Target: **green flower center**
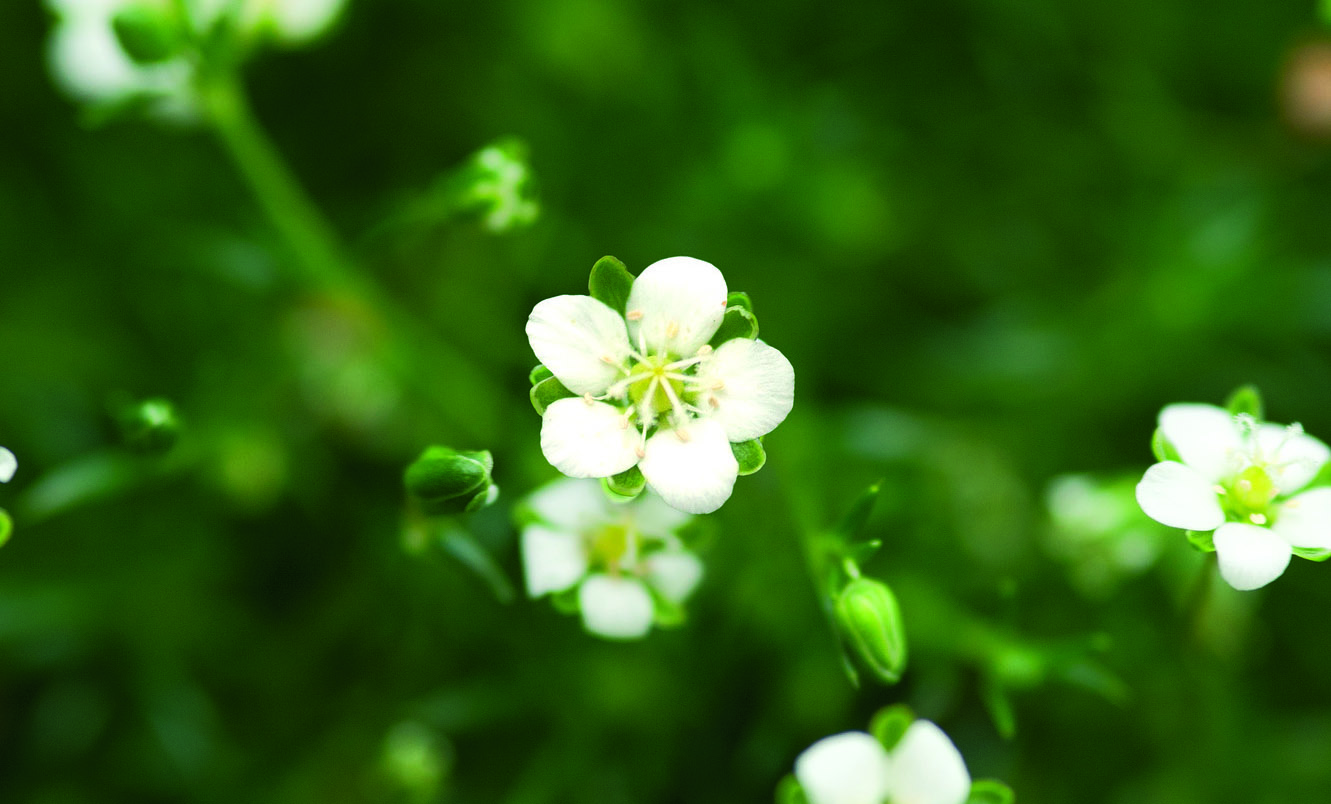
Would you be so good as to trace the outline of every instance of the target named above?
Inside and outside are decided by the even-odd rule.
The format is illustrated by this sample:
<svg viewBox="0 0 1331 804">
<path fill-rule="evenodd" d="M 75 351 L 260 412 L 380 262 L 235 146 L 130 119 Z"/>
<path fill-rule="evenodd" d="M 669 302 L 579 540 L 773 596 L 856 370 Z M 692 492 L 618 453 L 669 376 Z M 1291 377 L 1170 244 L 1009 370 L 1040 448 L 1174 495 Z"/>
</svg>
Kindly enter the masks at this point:
<svg viewBox="0 0 1331 804">
<path fill-rule="evenodd" d="M 1255 464 L 1246 468 L 1233 478 L 1223 489 L 1222 505 L 1231 517 L 1240 521 L 1260 525 L 1270 525 L 1273 519 L 1272 503 L 1279 494 L 1279 490 L 1271 476 L 1262 465 Z"/>
<path fill-rule="evenodd" d="M 614 524 L 600 527 L 588 534 L 590 559 L 595 566 L 617 569 L 625 558 L 629 548 L 629 541 L 633 536 L 629 527 L 624 524 Z"/>
<path fill-rule="evenodd" d="M 659 415 L 669 411 L 673 408 L 672 395 L 675 400 L 686 401 L 685 381 L 678 379 L 678 372 L 671 372 L 667 367 L 670 361 L 668 357 L 662 356 L 658 357 L 652 356 L 645 361 L 634 363 L 630 369 L 628 392 L 630 401 L 640 409 L 648 409 Z M 674 373 L 675 377 L 667 376 Z"/>
</svg>

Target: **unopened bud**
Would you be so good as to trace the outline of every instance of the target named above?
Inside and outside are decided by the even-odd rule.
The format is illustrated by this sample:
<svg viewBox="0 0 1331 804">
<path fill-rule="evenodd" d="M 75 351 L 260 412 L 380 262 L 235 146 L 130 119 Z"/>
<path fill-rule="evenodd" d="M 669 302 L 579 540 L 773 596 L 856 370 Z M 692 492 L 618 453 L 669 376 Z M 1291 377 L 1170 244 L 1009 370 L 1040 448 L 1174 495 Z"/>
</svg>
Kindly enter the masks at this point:
<svg viewBox="0 0 1331 804">
<path fill-rule="evenodd" d="M 899 607 L 895 597 L 888 586 L 877 580 L 863 577 L 851 580 L 840 592 L 835 602 L 835 611 L 840 628 L 864 666 L 884 683 L 898 682 L 905 666 L 907 657 L 907 645 Z"/>
<path fill-rule="evenodd" d="M 121 411 L 119 418 L 121 434 L 126 445 L 138 452 L 146 454 L 161 454 L 171 450 L 180 435 L 180 423 L 172 403 L 163 399 L 150 399 L 127 407 Z"/>
<path fill-rule="evenodd" d="M 171 3 L 140 0 L 117 11 L 112 19 L 112 27 L 116 37 L 125 53 L 136 63 L 145 65 L 162 62 L 174 57 L 180 52 L 183 42 L 182 32 L 179 19 Z"/>
<path fill-rule="evenodd" d="M 476 511 L 492 503 L 498 497 L 498 488 L 492 481 L 493 458 L 488 451 L 458 451 L 442 446 L 432 446 L 427 448 L 417 460 L 408 467 L 404 475 L 405 486 L 409 494 L 418 501 L 426 512 L 432 514 L 453 514 Z"/>
</svg>

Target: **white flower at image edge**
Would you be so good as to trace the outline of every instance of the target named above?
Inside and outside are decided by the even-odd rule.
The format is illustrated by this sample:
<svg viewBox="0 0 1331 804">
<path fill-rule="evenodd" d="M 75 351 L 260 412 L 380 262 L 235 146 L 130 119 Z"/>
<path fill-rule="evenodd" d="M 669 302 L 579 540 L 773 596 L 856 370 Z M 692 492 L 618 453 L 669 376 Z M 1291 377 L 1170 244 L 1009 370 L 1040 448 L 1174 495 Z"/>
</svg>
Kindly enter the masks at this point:
<svg viewBox="0 0 1331 804">
<path fill-rule="evenodd" d="M 125 0 L 48 0 L 48 4 L 59 17 L 49 40 L 48 57 L 52 73 L 60 87 L 72 97 L 89 102 L 111 101 L 139 93 L 147 93 L 174 99 L 184 110 L 188 105 L 185 96 L 192 73 L 190 66 L 181 58 L 151 65 L 137 65 L 123 50 L 112 26 L 113 16 L 128 4 Z"/>
<path fill-rule="evenodd" d="M 1150 467 L 1136 489 L 1137 500 L 1145 514 L 1165 525 L 1201 532 L 1212 531 L 1221 575 L 1235 589 L 1250 590 L 1265 586 L 1284 572 L 1296 548 L 1312 551 L 1331 551 L 1331 488 L 1319 487 L 1301 493 L 1331 457 L 1331 449 L 1295 425 L 1261 424 L 1218 407 L 1201 404 L 1178 404 L 1165 407 L 1159 418 L 1161 434 L 1180 456 L 1178 461 L 1162 461 Z"/>
<path fill-rule="evenodd" d="M 11 451 L 4 447 L 0 447 L 0 483 L 6 483 L 10 481 L 17 470 L 18 464 L 17 459 Z"/>
<path fill-rule="evenodd" d="M 864 732 L 847 732 L 822 739 L 804 751 L 795 761 L 795 775 L 810 804 L 964 804 L 969 795 L 971 780 L 963 759 L 953 743 L 939 727 L 927 720 L 918 720 L 911 724 L 896 746 L 888 752 L 874 736 Z"/>
<path fill-rule="evenodd" d="M 242 13 L 242 24 L 246 29 L 257 30 L 268 29 L 278 39 L 289 44 L 302 43 L 316 38 L 326 32 L 341 14 L 347 0 L 245 0 Z"/>
<path fill-rule="evenodd" d="M 758 438 L 779 425 L 793 406 L 794 370 L 780 351 L 758 340 L 732 339 L 713 350 L 708 344 L 723 320 L 729 290 L 720 272 L 708 263 L 685 256 L 653 262 L 633 283 L 627 305 L 627 319 L 591 296 L 565 295 L 541 301 L 532 311 L 525 331 L 536 356 L 566 388 L 582 397 L 555 401 L 545 409 L 541 437 L 542 450 L 551 464 L 569 477 L 608 477 L 638 466 L 651 489 L 673 507 L 692 513 L 714 512 L 729 498 L 739 469 L 729 444 Z"/>
<path fill-rule="evenodd" d="M 595 634 L 612 639 L 636 639 L 648 634 L 656 615 L 652 592 L 675 604 L 683 604 L 702 578 L 702 562 L 682 547 L 673 533 L 691 518 L 648 493 L 627 504 L 610 504 L 597 481 L 562 479 L 531 494 L 526 503 L 538 520 L 524 528 L 520 537 L 528 596 L 534 598 L 575 588 L 585 629 Z M 657 550 L 641 551 L 644 543 L 651 543 Z"/>
</svg>

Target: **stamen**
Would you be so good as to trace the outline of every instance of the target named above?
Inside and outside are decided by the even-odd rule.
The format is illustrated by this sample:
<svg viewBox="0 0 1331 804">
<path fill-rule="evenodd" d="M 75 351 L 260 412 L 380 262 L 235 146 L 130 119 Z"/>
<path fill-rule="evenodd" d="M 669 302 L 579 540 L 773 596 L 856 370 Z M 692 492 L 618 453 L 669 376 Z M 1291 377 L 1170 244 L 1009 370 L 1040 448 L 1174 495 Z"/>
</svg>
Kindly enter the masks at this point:
<svg viewBox="0 0 1331 804">
<path fill-rule="evenodd" d="M 596 401 L 594 396 L 590 392 L 586 392 L 582 397 L 585 404 L 590 407 Z"/>
<path fill-rule="evenodd" d="M 1264 525 L 1267 523 L 1267 519 L 1265 515 L 1260 513 L 1254 513 L 1249 516 L 1251 522 L 1256 525 Z"/>
<path fill-rule="evenodd" d="M 640 321 L 643 317 L 643 312 L 640 310 L 633 310 L 626 313 L 626 319 L 630 321 Z"/>
<path fill-rule="evenodd" d="M 660 384 L 664 390 L 678 418 L 688 419 L 684 414 L 683 405 L 670 382 L 665 382 Z"/>
<path fill-rule="evenodd" d="M 712 353 L 713 349 L 709 344 L 704 344 L 696 351 L 696 356 L 701 357 L 706 357 Z"/>
<path fill-rule="evenodd" d="M 709 396 L 708 401 L 709 405 L 714 409 L 719 409 L 719 402 L 715 396 Z"/>
</svg>

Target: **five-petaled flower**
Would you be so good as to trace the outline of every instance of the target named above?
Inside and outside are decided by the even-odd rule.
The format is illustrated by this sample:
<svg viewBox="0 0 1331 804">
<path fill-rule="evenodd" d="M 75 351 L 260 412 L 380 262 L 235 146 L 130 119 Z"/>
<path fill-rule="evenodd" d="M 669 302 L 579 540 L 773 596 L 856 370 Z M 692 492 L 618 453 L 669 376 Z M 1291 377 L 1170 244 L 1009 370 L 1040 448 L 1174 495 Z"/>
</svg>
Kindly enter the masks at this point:
<svg viewBox="0 0 1331 804">
<path fill-rule="evenodd" d="M 690 518 L 648 493 L 627 504 L 610 503 L 596 482 L 563 478 L 538 490 L 527 499 L 525 506 L 532 520 L 522 530 L 521 541 L 527 589 L 531 597 L 564 593 L 575 599 L 587 631 L 611 639 L 634 639 L 647 635 L 660 610 L 674 610 L 686 600 L 701 579 L 703 570 L 700 560 L 685 548 L 675 534 Z"/>
<path fill-rule="evenodd" d="M 569 477 L 610 477 L 638 466 L 648 485 L 673 507 L 693 514 L 717 510 L 729 497 L 740 468 L 729 444 L 760 438 L 782 422 L 793 406 L 794 370 L 780 351 L 758 340 L 739 337 L 711 345 L 725 314 L 728 294 L 725 279 L 712 264 L 688 257 L 675 257 L 653 263 L 633 282 L 623 315 L 588 295 L 563 295 L 540 302 L 531 313 L 525 332 L 537 357 L 567 389 L 581 397 L 556 400 L 544 412 L 540 446 L 549 462 Z"/>
<path fill-rule="evenodd" d="M 1174 404 L 1163 409 L 1159 418 L 1160 434 L 1177 455 L 1178 460 L 1164 460 L 1150 467 L 1136 489 L 1137 500 L 1146 514 L 1165 525 L 1200 532 L 1211 532 L 1222 577 L 1235 589 L 1250 590 L 1264 586 L 1282 574 L 1294 553 L 1310 558 L 1323 558 L 1331 549 L 1331 486 L 1304 490 L 1331 457 L 1327 445 L 1303 432 L 1299 425 L 1282 426 L 1260 422 L 1246 414 L 1235 415 L 1222 408 L 1203 404 Z"/>
<path fill-rule="evenodd" d="M 822 739 L 805 750 L 795 761 L 795 776 L 810 804 L 964 804 L 971 790 L 971 780 L 963 759 L 953 743 L 939 727 L 927 720 L 915 720 L 890 751 L 873 736 L 865 732 L 847 732 Z"/>
</svg>

